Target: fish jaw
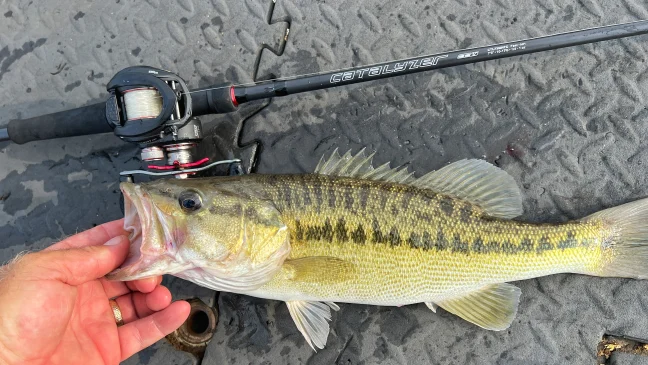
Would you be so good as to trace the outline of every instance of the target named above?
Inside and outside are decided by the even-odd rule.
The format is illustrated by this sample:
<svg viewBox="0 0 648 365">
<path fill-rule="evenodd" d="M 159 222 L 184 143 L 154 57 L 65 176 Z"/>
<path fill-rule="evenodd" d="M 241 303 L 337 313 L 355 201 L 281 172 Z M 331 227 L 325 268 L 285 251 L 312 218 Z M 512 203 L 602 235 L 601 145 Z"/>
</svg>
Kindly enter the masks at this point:
<svg viewBox="0 0 648 365">
<path fill-rule="evenodd" d="M 124 197 L 124 230 L 129 232 L 130 249 L 128 257 L 121 266 L 106 276 L 109 280 L 122 281 L 129 281 L 167 274 L 174 274 L 188 269 L 192 266 L 186 262 L 177 260 L 178 238 L 183 234 L 177 234 L 178 229 L 169 229 L 168 225 L 174 220 L 165 219 L 164 215 L 156 206 L 141 186 L 130 183 L 121 183 L 120 188 Z"/>
</svg>

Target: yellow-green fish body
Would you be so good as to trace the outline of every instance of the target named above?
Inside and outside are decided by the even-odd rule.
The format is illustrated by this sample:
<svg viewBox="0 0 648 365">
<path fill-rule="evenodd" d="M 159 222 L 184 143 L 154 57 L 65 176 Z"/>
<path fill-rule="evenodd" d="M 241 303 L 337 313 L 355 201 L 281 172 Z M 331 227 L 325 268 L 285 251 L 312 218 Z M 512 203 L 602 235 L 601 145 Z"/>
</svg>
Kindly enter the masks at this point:
<svg viewBox="0 0 648 365">
<path fill-rule="evenodd" d="M 268 298 L 284 300 L 300 299 L 349 302 L 382 305 L 401 305 L 440 300 L 455 292 L 495 283 L 519 280 L 563 272 L 592 273 L 604 264 L 605 256 L 600 243 L 612 233 L 599 222 L 573 222 L 553 225 L 524 223 L 488 217 L 478 206 L 425 189 L 398 184 L 316 175 L 267 176 L 259 180 L 260 188 L 269 192 L 290 232 L 291 250 L 288 260 L 316 257 L 300 265 L 300 270 L 312 271 L 313 280 L 292 280 L 294 266 L 286 263 L 281 272 L 255 293 Z M 352 265 L 330 263 L 309 268 L 323 257 L 338 259 Z M 325 267 L 330 265 L 341 271 L 328 273 Z"/>
<path fill-rule="evenodd" d="M 323 348 L 329 331 L 330 309 L 337 309 L 336 302 L 382 305 L 402 305 L 424 302 L 433 310 L 438 306 L 486 329 L 501 330 L 509 327 L 517 310 L 521 290 L 507 282 L 560 273 L 646 278 L 648 257 L 648 201 L 642 200 L 602 211 L 580 220 L 557 224 L 533 224 L 510 220 L 522 213 L 522 199 L 514 180 L 504 171 L 480 160 L 462 160 L 416 179 L 405 170 L 390 169 L 386 164 L 375 169 L 364 153 L 340 156 L 336 152 L 329 159 L 321 161 L 313 175 L 251 175 L 236 177 L 180 180 L 162 180 L 140 185 L 122 184 L 126 201 L 126 228 L 132 232 L 131 255 L 125 264 L 111 275 L 114 279 L 127 280 L 168 273 L 214 289 L 285 301 L 298 328 L 311 346 Z"/>
</svg>

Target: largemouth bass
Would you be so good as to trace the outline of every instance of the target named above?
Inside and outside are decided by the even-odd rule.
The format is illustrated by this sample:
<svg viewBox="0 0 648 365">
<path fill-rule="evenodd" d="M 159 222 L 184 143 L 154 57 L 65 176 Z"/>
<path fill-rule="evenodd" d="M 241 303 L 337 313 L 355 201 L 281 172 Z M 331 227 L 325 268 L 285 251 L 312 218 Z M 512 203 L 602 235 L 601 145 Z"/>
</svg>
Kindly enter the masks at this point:
<svg viewBox="0 0 648 365">
<path fill-rule="evenodd" d="M 398 306 L 423 302 L 434 312 L 439 307 L 485 329 L 502 330 L 509 327 L 517 312 L 520 290 L 507 282 L 561 273 L 574 273 L 596 276 L 646 278 L 648 273 L 648 200 L 641 200 L 605 210 L 576 221 L 554 224 L 535 224 L 511 220 L 522 213 L 522 198 L 513 178 L 504 171 L 482 160 L 461 160 L 418 178 L 403 169 L 393 169 L 387 164 L 374 169 L 364 150 L 354 156 L 335 153 L 328 159 L 322 159 L 313 174 L 291 175 L 248 175 L 233 177 L 159 180 L 142 184 L 122 183 L 121 188 L 125 198 L 125 227 L 131 234 L 131 252 L 126 262 L 108 277 L 115 280 L 132 280 L 160 274 L 171 274 L 209 288 L 264 298 L 285 301 L 298 329 L 311 347 L 324 348 L 328 335 L 332 309 L 338 310 L 336 303 L 354 303 L 389 306 Z"/>
</svg>

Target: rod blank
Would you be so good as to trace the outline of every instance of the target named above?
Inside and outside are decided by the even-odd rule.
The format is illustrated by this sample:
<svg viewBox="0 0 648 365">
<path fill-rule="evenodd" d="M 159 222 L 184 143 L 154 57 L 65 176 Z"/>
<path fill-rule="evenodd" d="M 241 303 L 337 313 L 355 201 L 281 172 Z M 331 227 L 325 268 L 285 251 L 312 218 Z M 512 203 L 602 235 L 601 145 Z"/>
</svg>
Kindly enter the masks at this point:
<svg viewBox="0 0 648 365">
<path fill-rule="evenodd" d="M 284 80 L 273 80 L 250 86 L 234 86 L 234 92 L 236 100 L 239 104 L 250 101 L 330 88 L 402 75 L 491 60 L 504 58 L 609 40 L 639 35 L 648 33 L 648 20 L 600 27 L 493 45 L 434 54 L 394 61 L 301 77 Z"/>
</svg>

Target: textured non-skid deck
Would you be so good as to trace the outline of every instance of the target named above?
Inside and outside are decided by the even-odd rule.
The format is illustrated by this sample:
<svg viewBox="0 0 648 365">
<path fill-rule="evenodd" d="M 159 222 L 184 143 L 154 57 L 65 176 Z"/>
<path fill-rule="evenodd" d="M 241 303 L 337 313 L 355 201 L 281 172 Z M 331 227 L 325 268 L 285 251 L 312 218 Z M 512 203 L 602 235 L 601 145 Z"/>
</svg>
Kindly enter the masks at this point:
<svg viewBox="0 0 648 365">
<path fill-rule="evenodd" d="M 242 133 L 243 149 L 232 148 L 233 141 L 211 138 L 208 142 L 221 144 L 221 154 L 252 156 L 255 140 L 262 144 L 258 172 L 311 172 L 322 154 L 366 146 L 377 151 L 376 163 L 408 164 L 418 175 L 461 158 L 483 158 L 498 165 L 514 176 L 524 195 L 525 221 L 563 221 L 648 195 L 648 156 L 646 152 L 648 80 L 648 35 L 634 38 L 612 41 L 276 99 L 268 103 L 255 103 L 233 116 L 204 118 L 212 134 L 231 135 L 247 117 Z M 508 0 L 475 1 L 314 1 L 279 0 L 270 15 L 270 0 L 248 0 L 239 2 L 182 0 L 168 2 L 119 0 L 97 3 L 77 1 L 37 3 L 26 1 L 0 0 L 0 126 L 12 119 L 72 108 L 105 97 L 104 85 L 117 70 L 130 65 L 144 64 L 176 71 L 194 87 L 221 81 L 245 82 L 270 73 L 289 76 L 635 20 L 648 18 L 648 4 L 635 0 L 602 1 Z M 224 293 L 218 296 L 220 318 L 216 334 L 207 349 L 202 364 L 366 363 L 513 364 L 595 364 L 598 344 L 605 333 L 648 339 L 648 281 L 606 279 L 564 274 L 516 283 L 523 290 L 518 315 L 510 329 L 502 332 L 484 331 L 442 310 L 435 314 L 422 304 L 397 308 L 342 304 L 333 317 L 327 348 L 314 354 L 295 327 L 283 303 Z M 23 249 L 39 249 L 61 237 L 119 217 L 118 171 L 140 166 L 136 149 L 108 135 L 0 147 L 0 261 L 4 261 Z M 162 341 L 126 363 L 191 363 L 195 360 Z M 177 297 L 198 296 L 212 303 L 216 294 L 181 280 L 168 279 Z M 609 363 L 646 362 L 629 354 L 615 354 Z M 280 51 L 289 22 L 290 28 L 283 55 Z"/>
</svg>

